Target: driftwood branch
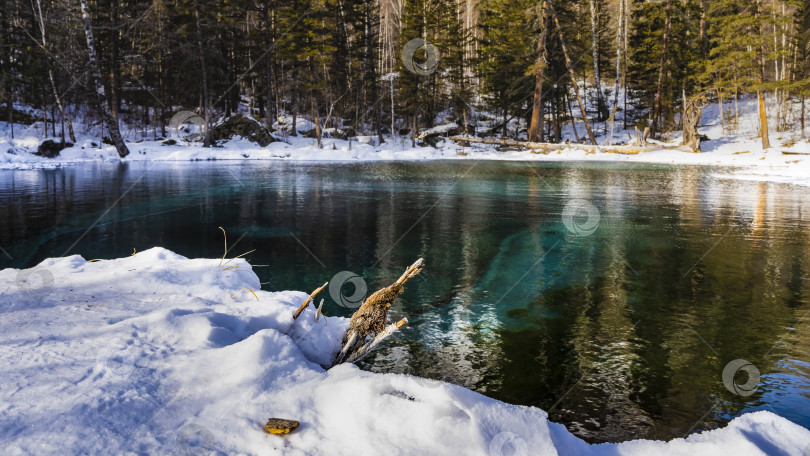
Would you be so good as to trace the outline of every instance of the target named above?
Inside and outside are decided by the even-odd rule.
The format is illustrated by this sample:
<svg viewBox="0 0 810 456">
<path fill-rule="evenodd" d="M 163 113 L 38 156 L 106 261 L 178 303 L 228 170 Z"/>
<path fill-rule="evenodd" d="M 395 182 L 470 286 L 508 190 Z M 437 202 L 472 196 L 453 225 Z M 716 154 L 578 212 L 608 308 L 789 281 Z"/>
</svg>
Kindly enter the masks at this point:
<svg viewBox="0 0 810 456">
<path fill-rule="evenodd" d="M 409 266 L 397 281 L 390 286 L 379 290 L 369 296 L 363 304 L 353 315 L 350 321 L 341 352 L 337 356 L 333 364 L 337 365 L 343 362 L 354 362 L 366 354 L 383 339 L 387 337 L 407 322 L 407 318 L 394 325 L 397 328 L 386 327 L 387 314 L 397 296 L 402 293 L 404 284 L 421 272 L 424 266 L 424 260 L 421 258 Z M 369 335 L 373 336 L 371 343 L 365 344 L 366 340 Z M 388 335 L 382 335 L 389 331 Z"/>
<path fill-rule="evenodd" d="M 357 339 L 357 332 L 350 331 L 347 335 L 344 345 L 341 351 L 335 360 L 334 365 L 341 364 L 349 351 L 355 343 Z"/>
<path fill-rule="evenodd" d="M 296 311 L 293 316 L 294 320 L 298 318 L 299 316 L 307 306 L 314 298 L 317 295 L 329 284 L 327 282 L 319 288 L 312 292 L 310 295 L 302 304 Z"/>
<path fill-rule="evenodd" d="M 386 338 L 391 335 L 408 322 L 407 318 L 404 318 L 396 323 L 391 324 L 381 332 L 375 336 L 373 340 L 367 343 L 358 349 L 350 356 L 346 360 L 347 363 L 353 363 L 359 360 L 367 354 Z"/>
</svg>

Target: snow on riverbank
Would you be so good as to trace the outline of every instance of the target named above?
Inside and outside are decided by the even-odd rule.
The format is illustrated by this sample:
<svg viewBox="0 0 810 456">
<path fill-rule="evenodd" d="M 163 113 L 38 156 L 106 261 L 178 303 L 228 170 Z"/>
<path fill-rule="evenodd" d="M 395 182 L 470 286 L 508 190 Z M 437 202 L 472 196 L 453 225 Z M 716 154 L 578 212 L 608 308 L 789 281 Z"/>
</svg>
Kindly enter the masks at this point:
<svg viewBox="0 0 810 456">
<path fill-rule="evenodd" d="M 755 99 L 743 99 L 739 105 L 741 114 L 736 134 L 729 125 L 724 131 L 720 121 L 719 106 L 713 103 L 705 109 L 700 132 L 710 138 L 702 144 L 703 153 L 697 154 L 672 150 L 660 150 L 631 156 L 608 153 L 588 153 L 572 144 L 569 149 L 544 155 L 525 151 L 498 151 L 493 146 L 475 145 L 463 147 L 450 141 L 442 141 L 435 147 L 412 147 L 409 138 L 391 138 L 377 146 L 375 137 L 361 137 L 354 141 L 324 138 L 324 149 L 318 149 L 314 138 L 290 137 L 263 148 L 244 139 L 230 140 L 224 147 L 204 148 L 197 144 L 164 145 L 161 141 L 132 142 L 128 144 L 131 154 L 122 161 L 259 160 L 347 161 L 434 160 L 441 159 L 573 162 L 605 162 L 700 165 L 726 167 L 734 169 L 719 169 L 715 176 L 721 178 L 750 179 L 804 185 L 810 185 L 810 142 L 797 139 L 798 131 L 771 134 L 773 149 L 763 150 L 757 133 L 758 123 Z M 0 169 L 18 169 L 49 168 L 104 160 L 115 161 L 120 160 L 113 146 L 96 147 L 97 139 L 85 136 L 74 146 L 63 150 L 57 158 L 49 159 L 33 155 L 43 137 L 40 123 L 27 127 L 17 125 L 17 139 L 10 139 L 8 124 L 0 121 Z M 606 143 L 606 124 L 595 122 L 594 127 L 600 144 Z M 569 123 L 563 127 L 563 137 L 574 138 L 574 133 Z M 628 131 L 617 131 L 613 138 L 624 141 L 629 140 Z M 680 137 L 676 135 L 670 138 L 670 145 L 678 145 Z M 581 121 L 578 131 L 585 131 Z"/>
<path fill-rule="evenodd" d="M 570 149 L 545 155 L 522 151 L 498 151 L 491 147 L 463 147 L 448 141 L 442 142 L 438 147 L 410 147 L 409 141 L 389 141 L 380 146 L 362 143 L 333 139 L 324 139 L 325 149 L 318 149 L 309 138 L 289 138 L 290 143 L 276 142 L 264 149 L 245 140 L 230 141 L 224 148 L 204 148 L 198 145 L 182 145 L 166 146 L 159 142 L 129 143 L 131 155 L 121 161 L 266 160 L 326 161 L 344 162 L 349 161 L 436 160 L 440 159 L 569 162 L 602 162 L 701 165 L 736 168 L 732 171 L 725 170 L 717 172 L 716 177 L 763 180 L 804 185 L 810 185 L 810 142 L 799 142 L 787 147 L 775 147 L 765 152 L 757 140 L 738 140 L 734 142 L 710 141 L 704 145 L 705 153 L 696 154 L 672 150 L 659 150 L 636 155 L 622 155 L 610 153 L 589 153 L 572 145 Z M 19 140 L 0 140 L 0 169 L 25 169 L 50 168 L 99 161 L 120 161 L 112 145 L 94 149 L 88 140 L 82 144 L 63 150 L 59 157 L 51 160 L 31 154 L 39 142 L 31 137 Z M 783 151 L 808 155 L 783 154 Z"/>
<path fill-rule="evenodd" d="M 810 431 L 766 411 L 744 415 L 722 428 L 666 443 L 641 441 L 590 446 L 573 436 L 561 425 L 550 423 L 542 409 L 505 404 L 457 386 L 402 375 L 369 373 L 347 364 L 326 371 L 322 367 L 337 350 L 348 320 L 334 317 L 316 323 L 312 306 L 295 322 L 291 315 L 307 294 L 300 292 L 264 292 L 248 263 L 240 259 L 224 264 L 219 260 L 187 259 L 159 247 L 123 259 L 89 262 L 77 255 L 47 260 L 31 270 L 0 270 L 0 451 L 3 455 L 138 454 L 224 455 L 293 454 L 368 455 L 378 454 L 515 455 L 653 455 L 782 454 L 799 456 L 810 443 Z M 260 428 L 270 416 L 301 421 L 300 429 L 285 437 L 266 435 Z"/>
</svg>

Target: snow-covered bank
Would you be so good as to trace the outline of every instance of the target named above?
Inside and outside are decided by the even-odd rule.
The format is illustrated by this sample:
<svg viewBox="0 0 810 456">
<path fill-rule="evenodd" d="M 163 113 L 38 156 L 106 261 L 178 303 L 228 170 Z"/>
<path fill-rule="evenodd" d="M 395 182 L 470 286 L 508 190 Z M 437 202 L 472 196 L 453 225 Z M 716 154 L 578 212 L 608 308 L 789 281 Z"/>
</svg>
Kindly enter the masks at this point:
<svg viewBox="0 0 810 456">
<path fill-rule="evenodd" d="M 165 161 L 232 160 L 248 161 L 261 160 L 322 161 L 349 162 L 357 161 L 428 160 L 494 160 L 556 162 L 599 162 L 700 165 L 735 168 L 716 172 L 717 177 L 761 180 L 806 185 L 810 185 L 810 143 L 805 141 L 764 151 L 756 139 L 737 139 L 731 142 L 717 140 L 704 143 L 704 153 L 696 154 L 674 150 L 662 150 L 633 155 L 622 155 L 611 153 L 589 153 L 572 145 L 569 149 L 545 155 L 528 151 L 499 151 L 491 146 L 462 147 L 450 141 L 442 141 L 438 147 L 411 147 L 409 140 L 393 140 L 377 146 L 370 144 L 371 138 L 364 138 L 365 142 L 325 139 L 323 149 L 318 149 L 311 138 L 290 138 L 285 142 L 276 142 L 263 148 L 246 140 L 229 141 L 225 147 L 207 148 L 195 144 L 167 146 L 160 142 L 129 143 L 131 155 L 121 160 L 112 146 L 94 147 L 90 139 L 63 150 L 59 157 L 51 159 L 33 155 L 39 142 L 36 138 L 27 137 L 22 139 L 0 139 L 0 169 L 24 169 L 51 168 L 100 161 Z M 782 154 L 783 152 L 801 153 L 809 155 Z"/>
<path fill-rule="evenodd" d="M 312 306 L 295 322 L 291 314 L 307 295 L 300 292 L 264 292 L 248 263 L 240 259 L 225 264 L 219 260 L 187 259 L 159 247 L 123 259 L 89 262 L 77 256 L 47 260 L 31 270 L 0 270 L 0 441 L 2 455 L 41 454 L 290 454 L 369 455 L 375 454 L 520 455 L 652 455 L 783 454 L 800 456 L 810 442 L 810 431 L 766 411 L 744 415 L 720 429 L 668 442 L 639 441 L 589 446 L 560 425 L 549 422 L 543 410 L 502 403 L 460 387 L 402 375 L 369 373 L 347 364 L 326 371 L 322 367 L 337 349 L 347 320 L 333 317 L 315 322 Z M 300 429 L 285 437 L 266 435 L 260 427 L 270 416 L 301 421 Z"/>
<path fill-rule="evenodd" d="M 94 148 L 89 142 L 63 150 L 59 157 L 52 159 L 37 156 L 32 153 L 38 142 L 31 138 L 19 140 L 0 140 L 0 169 L 26 169 L 49 168 L 100 161 L 166 161 L 233 160 L 249 161 L 260 160 L 322 161 L 348 162 L 352 161 L 433 160 L 497 160 L 551 162 L 600 162 L 701 165 L 736 168 L 732 171 L 717 172 L 718 177 L 761 180 L 810 185 L 810 143 L 803 142 L 764 151 L 755 140 L 706 145 L 707 152 L 696 154 L 674 150 L 659 150 L 636 155 L 622 155 L 611 153 L 589 153 L 572 145 L 569 149 L 544 155 L 527 151 L 498 151 L 491 147 L 463 147 L 448 141 L 441 143 L 439 148 L 427 147 L 410 147 L 409 142 L 394 141 L 375 146 L 369 144 L 333 139 L 324 139 L 325 149 L 319 149 L 308 138 L 290 138 L 289 143 L 277 142 L 263 148 L 244 140 L 231 141 L 223 148 L 204 148 L 198 145 L 164 145 L 160 142 L 146 142 L 129 144 L 131 155 L 121 160 L 112 146 Z M 804 153 L 809 155 L 782 154 L 783 152 Z"/>
<path fill-rule="evenodd" d="M 439 141 L 436 147 L 412 147 L 410 138 L 389 138 L 382 144 L 376 144 L 377 137 L 362 136 L 352 141 L 324 137 L 322 149 L 317 148 L 315 139 L 303 137 L 288 137 L 264 147 L 240 138 L 226 142 L 222 147 L 203 148 L 199 143 L 185 143 L 177 137 L 179 144 L 167 145 L 160 141 L 129 142 L 130 155 L 122 160 L 112 146 L 99 144 L 94 127 L 85 126 L 77 145 L 63 149 L 57 158 L 44 158 L 34 154 L 43 138 L 41 121 L 29 126 L 17 126 L 16 139 L 10 139 L 10 125 L 0 121 L 0 169 L 50 168 L 99 161 L 122 161 L 271 160 L 352 162 L 356 161 L 429 160 L 490 160 L 568 162 L 598 162 L 701 165 L 731 168 L 717 171 L 716 177 L 810 185 L 810 142 L 799 139 L 800 131 L 771 132 L 772 148 L 764 151 L 757 133 L 758 121 L 756 98 L 746 98 L 739 102 L 740 117 L 738 125 L 732 127 L 728 104 L 725 121 L 721 120 L 719 104 L 713 103 L 705 108 L 700 133 L 710 139 L 702 143 L 703 153 L 697 154 L 665 149 L 633 155 L 620 155 L 612 153 L 589 153 L 572 144 L 570 148 L 545 155 L 528 151 L 499 151 L 493 146 L 475 144 L 467 148 L 448 140 Z M 608 128 L 606 123 L 594 123 L 595 134 L 600 144 L 607 144 Z M 612 137 L 614 142 L 626 142 L 634 138 L 632 132 L 618 129 L 621 123 L 617 123 L 617 130 Z M 510 122 L 510 135 L 519 132 L 525 139 L 525 132 L 516 119 Z M 567 123 L 561 129 L 563 138 L 576 138 L 572 125 Z M 314 124 L 299 117 L 299 131 L 314 129 Z M 680 133 L 666 136 L 670 145 L 680 144 Z M 429 130 L 439 133 L 448 131 L 449 124 L 444 124 Z M 287 135 L 282 125 L 277 124 L 278 134 Z M 577 131 L 585 131 L 581 121 Z"/>
</svg>

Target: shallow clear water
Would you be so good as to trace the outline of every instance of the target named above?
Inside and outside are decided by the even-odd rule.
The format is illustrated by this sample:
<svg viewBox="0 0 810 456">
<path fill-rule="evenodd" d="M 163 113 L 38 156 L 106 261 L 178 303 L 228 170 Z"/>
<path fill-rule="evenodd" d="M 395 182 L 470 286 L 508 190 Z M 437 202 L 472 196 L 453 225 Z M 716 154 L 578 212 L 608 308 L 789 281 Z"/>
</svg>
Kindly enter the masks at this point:
<svg viewBox="0 0 810 456">
<path fill-rule="evenodd" d="M 713 170 L 689 167 L 464 162 L 336 164 L 249 163 L 99 164 L 52 170 L 0 171 L 0 259 L 0 267 L 29 267 L 48 257 L 79 253 L 87 259 L 119 257 L 159 245 L 189 257 L 220 257 L 224 252 L 220 225 L 227 230 L 231 257 L 256 248 L 248 257 L 253 265 L 267 290 L 312 290 L 343 270 L 362 277 L 371 291 L 390 284 L 418 257 L 426 258 L 426 271 L 407 284 L 388 319 L 410 318 L 409 324 L 360 363 L 364 369 L 381 372 L 401 372 L 450 381 L 504 401 L 544 408 L 552 419 L 591 442 L 652 438 L 668 439 L 719 426 L 746 411 L 769 410 L 810 428 L 810 195 L 804 187 L 713 179 Z M 724 383 L 723 368 L 737 358 L 752 364 Z M 324 293 L 326 314 L 348 316 L 353 312 Z M 593 206 L 590 213 L 570 210 L 580 199 Z M 344 295 L 354 295 L 353 284 L 345 285 Z"/>
</svg>

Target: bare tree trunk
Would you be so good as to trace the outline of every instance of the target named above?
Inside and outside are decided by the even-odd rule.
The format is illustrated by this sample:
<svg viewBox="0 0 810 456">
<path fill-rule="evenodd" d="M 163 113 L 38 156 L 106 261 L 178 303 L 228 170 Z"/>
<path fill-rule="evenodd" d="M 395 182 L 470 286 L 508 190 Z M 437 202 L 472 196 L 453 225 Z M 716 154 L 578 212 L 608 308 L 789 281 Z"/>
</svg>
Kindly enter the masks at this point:
<svg viewBox="0 0 810 456">
<path fill-rule="evenodd" d="M 707 0 L 700 0 L 699 4 L 700 10 L 699 33 L 699 41 L 700 45 L 701 57 L 704 60 L 706 60 L 708 56 L 707 45 L 707 24 L 706 20 L 707 10 Z"/>
<path fill-rule="evenodd" d="M 273 39 L 272 26 L 270 20 L 270 2 L 265 0 L 263 11 L 264 19 L 265 45 L 268 52 L 265 57 L 265 123 L 267 128 L 271 129 L 275 120 L 275 104 L 273 98 L 273 93 L 272 62 L 273 64 L 272 52 L 269 52 L 273 45 Z"/>
<path fill-rule="evenodd" d="M 14 137 L 13 110 L 12 101 L 12 94 L 9 88 L 8 79 L 10 60 L 10 47 L 6 45 L 7 33 L 9 26 L 7 19 L 10 14 L 9 7 L 0 16 L 0 96 L 5 99 L 7 111 L 7 119 L 10 129 L 11 139 L 15 138 Z"/>
<path fill-rule="evenodd" d="M 686 101 L 685 90 L 684 92 L 684 108 L 682 116 L 683 130 L 683 136 L 682 145 L 688 146 L 692 151 L 696 153 L 700 152 L 700 136 L 698 131 L 698 127 L 702 114 L 703 109 L 707 101 L 706 96 L 702 93 Z"/>
<path fill-rule="evenodd" d="M 561 27 L 551 2 L 550 0 L 548 6 L 558 34 L 568 70 L 579 105 L 583 120 L 590 140 L 594 145 L 598 145 L 592 132 L 590 124 L 588 120 L 586 108 L 580 96 L 578 84 L 573 70 L 572 65 L 567 49 Z"/>
<path fill-rule="evenodd" d="M 292 112 L 292 122 L 291 131 L 290 135 L 294 137 L 297 136 L 297 131 L 298 103 L 299 98 L 298 89 L 298 80 L 297 82 L 298 70 L 296 64 L 297 63 L 293 63 L 292 80 L 291 108 Z"/>
<path fill-rule="evenodd" d="M 559 113 L 559 95 L 555 89 L 554 94 L 552 101 L 552 116 L 554 135 L 554 142 L 560 142 L 562 137 L 561 125 Z"/>
<path fill-rule="evenodd" d="M 721 128 L 724 135 L 726 134 L 727 130 L 724 118 L 724 106 L 722 89 L 718 88 L 717 91 L 718 96 L 719 112 L 720 120 L 721 124 Z"/>
<path fill-rule="evenodd" d="M 619 97 L 619 91 L 621 76 L 621 66 L 622 48 L 624 13 L 625 13 L 624 4 L 624 0 L 619 0 L 619 11 L 617 25 L 617 39 L 616 62 L 616 77 L 615 81 L 614 106 L 614 117 L 618 105 Z"/>
<path fill-rule="evenodd" d="M 416 139 L 418 135 L 418 122 L 417 118 L 418 114 L 414 112 L 412 119 L 411 140 L 412 138 L 412 147 L 416 147 Z"/>
<path fill-rule="evenodd" d="M 120 101 L 120 94 L 119 90 L 120 82 L 120 49 L 120 31 L 118 27 L 118 0 L 110 0 L 110 18 L 112 30 L 112 37 L 110 63 L 110 106 L 113 117 L 117 122 L 119 121 Z"/>
<path fill-rule="evenodd" d="M 110 111 L 107 103 L 105 91 L 101 76 L 101 72 L 100 65 L 97 59 L 96 51 L 88 7 L 87 0 L 80 0 L 80 5 L 82 13 L 88 51 L 89 60 L 95 91 L 97 104 L 101 112 L 108 127 L 110 137 L 117 150 L 120 157 L 125 157 L 130 153 L 121 136 L 118 123 L 114 119 Z"/>
<path fill-rule="evenodd" d="M 624 43 L 623 66 L 624 66 L 623 81 L 622 87 L 624 88 L 623 99 L 624 110 L 623 121 L 623 126 L 625 130 L 628 128 L 627 119 L 627 101 L 628 97 L 627 94 L 628 90 L 627 81 L 628 57 L 630 21 L 631 14 L 628 14 L 627 4 L 628 0 L 623 0 L 623 15 L 625 20 L 623 29 L 624 33 L 624 38 L 623 36 Z"/>
<path fill-rule="evenodd" d="M 314 90 L 310 87 L 313 87 L 313 76 L 315 72 L 312 56 L 308 60 L 309 68 L 309 82 L 310 88 L 309 93 L 310 103 L 310 107 L 314 123 L 314 128 L 317 142 L 317 146 L 319 149 L 323 149 L 322 136 L 319 119 L 318 107 L 315 101 Z"/>
<path fill-rule="evenodd" d="M 567 93 L 564 93 L 564 99 L 565 107 L 571 120 L 572 129 L 575 137 L 575 142 L 579 142 L 580 140 L 576 126 L 576 122 L 573 113 L 571 109 L 570 102 L 568 99 Z"/>
<path fill-rule="evenodd" d="M 758 74 L 758 80 L 759 86 L 757 92 L 762 143 L 763 149 L 767 149 L 771 147 L 769 140 L 768 124 L 767 115 L 766 104 L 762 87 L 764 80 L 765 62 L 764 51 L 761 43 L 757 46 L 758 62 L 759 69 Z M 759 30 L 759 35 L 762 36 L 762 28 L 760 24 L 760 1 L 757 0 L 755 6 L 755 22 Z"/>
<path fill-rule="evenodd" d="M 531 121 L 528 133 L 529 141 L 536 141 L 539 134 L 539 141 L 543 142 L 544 113 L 542 107 L 543 102 L 542 97 L 543 75 L 545 67 L 547 34 L 549 26 L 549 20 L 548 7 L 545 0 L 542 4 L 543 12 L 543 28 L 539 43 L 539 57 L 536 66 L 536 80 Z"/>
<path fill-rule="evenodd" d="M 373 34 L 374 28 L 372 22 L 372 11 L 373 5 L 371 0 L 366 0 L 364 4 L 364 39 L 365 43 L 364 52 L 364 59 L 368 62 L 365 66 L 367 83 L 364 82 L 364 91 L 368 89 L 372 105 L 372 120 L 374 130 L 378 137 L 379 144 L 383 144 L 384 138 L 382 133 L 381 118 L 381 109 L 379 99 L 377 69 L 375 65 L 375 52 L 373 48 Z M 366 88 L 367 84 L 370 88 Z"/>
<path fill-rule="evenodd" d="M 391 114 L 391 136 L 392 138 L 396 135 L 395 130 L 395 109 L 394 86 L 394 78 L 393 73 L 389 73 L 390 89 Z"/>
<path fill-rule="evenodd" d="M 50 63 L 49 62 L 48 74 L 53 96 L 58 107 L 63 124 L 66 122 L 68 126 L 69 136 L 72 143 L 76 142 L 72 124 L 69 118 L 66 117 L 63 105 L 57 90 L 53 73 Z M 43 49 L 47 49 L 46 32 L 45 33 L 44 17 L 42 13 L 41 4 L 41 0 L 36 0 L 36 4 L 38 12 L 38 18 L 41 31 Z M 64 129 L 63 128 L 61 140 L 63 146 L 65 142 L 64 133 Z"/>
<path fill-rule="evenodd" d="M 210 132 L 211 120 L 211 103 L 208 84 L 207 73 L 207 68 L 205 60 L 203 38 L 200 15 L 200 11 L 198 1 L 194 0 L 193 4 L 194 6 L 196 22 L 196 30 L 200 67 L 201 67 L 203 96 L 203 107 L 205 124 L 204 143 L 204 147 L 211 147 L 211 136 Z"/>
<path fill-rule="evenodd" d="M 592 54 L 594 69 L 595 86 L 597 93 L 597 108 L 599 115 L 598 119 L 603 121 L 606 117 L 606 105 L 602 88 L 599 61 L 599 48 L 597 36 L 597 16 L 595 0 L 589 0 L 590 5 Z"/>
<path fill-rule="evenodd" d="M 735 120 L 734 124 L 735 128 L 735 134 L 738 133 L 739 119 L 738 90 L 737 86 L 735 89 L 734 101 L 735 107 Z"/>
<path fill-rule="evenodd" d="M 665 25 L 663 39 L 662 50 L 661 54 L 658 74 L 657 89 L 654 103 L 654 107 L 650 124 L 651 128 L 651 134 L 654 138 L 659 130 L 658 125 L 660 115 L 664 73 L 667 60 L 667 50 L 671 25 L 671 0 L 667 0 L 665 14 Z"/>
</svg>

